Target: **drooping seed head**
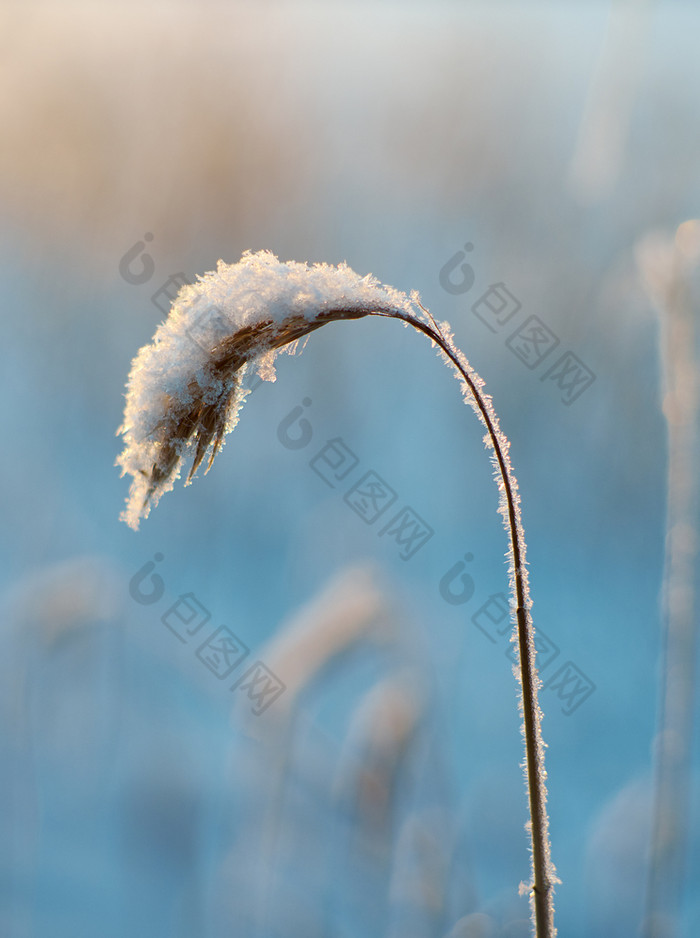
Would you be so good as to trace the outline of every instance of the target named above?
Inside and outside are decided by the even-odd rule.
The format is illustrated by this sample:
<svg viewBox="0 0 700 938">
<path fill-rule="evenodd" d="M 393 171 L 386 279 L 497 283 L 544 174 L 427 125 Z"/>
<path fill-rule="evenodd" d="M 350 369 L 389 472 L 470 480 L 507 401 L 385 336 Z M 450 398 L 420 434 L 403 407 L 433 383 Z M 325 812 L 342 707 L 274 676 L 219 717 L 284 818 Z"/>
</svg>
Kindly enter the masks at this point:
<svg viewBox="0 0 700 938">
<path fill-rule="evenodd" d="M 160 325 L 151 344 L 142 348 L 134 359 L 128 381 L 124 419 L 118 431 L 124 438 L 124 448 L 116 463 L 133 478 L 122 519 L 135 529 L 162 495 L 172 488 L 185 460 L 192 458 L 187 484 L 205 459 L 207 472 L 224 441 L 225 434 L 234 428 L 241 406 L 247 394 L 243 381 L 248 370 L 256 366 L 264 377 L 273 377 L 272 359 L 277 350 L 305 336 L 332 320 L 361 318 L 373 312 L 414 312 L 415 306 L 406 294 L 384 285 L 370 275 L 361 278 L 346 265 L 282 263 L 271 252 L 265 251 L 245 253 L 237 264 L 218 263 L 217 269 L 181 289 L 165 322 Z"/>
</svg>

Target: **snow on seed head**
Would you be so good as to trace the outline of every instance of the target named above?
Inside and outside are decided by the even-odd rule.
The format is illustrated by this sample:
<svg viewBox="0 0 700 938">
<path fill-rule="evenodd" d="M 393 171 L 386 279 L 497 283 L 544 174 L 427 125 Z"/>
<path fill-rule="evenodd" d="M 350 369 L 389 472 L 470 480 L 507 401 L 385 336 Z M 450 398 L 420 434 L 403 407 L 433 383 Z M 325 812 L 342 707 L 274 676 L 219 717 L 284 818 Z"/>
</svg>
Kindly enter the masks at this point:
<svg viewBox="0 0 700 938">
<path fill-rule="evenodd" d="M 247 371 L 255 366 L 263 378 L 274 379 L 272 360 L 279 349 L 302 338 L 331 320 L 360 318 L 376 311 L 411 312 L 414 304 L 404 293 L 382 284 L 370 275 L 361 277 L 344 264 L 337 265 L 281 262 L 270 251 L 246 252 L 237 264 L 218 263 L 217 269 L 199 277 L 195 284 L 184 286 L 177 295 L 167 320 L 158 327 L 151 344 L 143 347 L 133 361 L 128 381 L 123 423 L 117 432 L 123 436 L 124 448 L 117 460 L 123 474 L 133 476 L 123 519 L 134 529 L 164 493 L 171 490 L 185 460 L 192 458 L 187 484 L 204 460 L 208 471 L 228 432 L 234 428 L 242 404 L 248 392 L 243 384 Z"/>
</svg>

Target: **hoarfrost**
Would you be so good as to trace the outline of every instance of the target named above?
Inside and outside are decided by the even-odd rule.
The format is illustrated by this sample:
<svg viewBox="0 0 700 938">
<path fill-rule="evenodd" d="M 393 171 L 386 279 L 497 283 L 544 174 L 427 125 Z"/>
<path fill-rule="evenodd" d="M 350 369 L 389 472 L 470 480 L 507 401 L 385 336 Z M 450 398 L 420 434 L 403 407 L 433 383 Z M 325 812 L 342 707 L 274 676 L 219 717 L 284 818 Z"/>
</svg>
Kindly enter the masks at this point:
<svg viewBox="0 0 700 938">
<path fill-rule="evenodd" d="M 239 381 L 253 364 L 263 379 L 274 380 L 275 330 L 293 319 L 301 336 L 329 318 L 353 318 L 375 310 L 414 313 L 413 302 L 403 293 L 380 283 L 371 274 L 361 277 L 344 263 L 339 265 L 281 262 L 270 251 L 246 252 L 238 263 L 230 265 L 220 260 L 216 269 L 200 277 L 194 285 L 185 285 L 177 295 L 167 320 L 158 327 L 152 343 L 142 348 L 134 359 L 128 380 L 124 420 L 118 431 L 124 438 L 124 449 L 116 463 L 133 478 L 123 519 L 134 529 L 164 492 L 171 490 L 186 457 L 194 456 L 196 468 L 213 439 L 214 454 L 221 445 L 223 433 L 233 430 L 246 393 Z M 248 341 L 232 369 L 212 368 L 212 354 L 240 332 Z M 264 324 L 260 342 L 255 343 L 255 330 Z M 344 315 L 329 315 L 341 308 Z"/>
</svg>

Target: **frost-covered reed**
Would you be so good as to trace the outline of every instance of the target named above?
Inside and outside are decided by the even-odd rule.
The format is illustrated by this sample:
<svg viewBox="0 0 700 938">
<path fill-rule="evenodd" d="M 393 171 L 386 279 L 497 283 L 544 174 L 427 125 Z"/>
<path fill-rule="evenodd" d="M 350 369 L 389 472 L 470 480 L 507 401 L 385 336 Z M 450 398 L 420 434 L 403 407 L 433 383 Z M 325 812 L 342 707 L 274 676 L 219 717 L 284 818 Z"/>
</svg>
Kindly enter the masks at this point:
<svg viewBox="0 0 700 938">
<path fill-rule="evenodd" d="M 510 580 L 519 661 L 516 672 L 522 688 L 520 702 L 526 753 L 525 770 L 529 796 L 533 878 L 529 889 L 537 938 L 554 938 L 553 890 L 556 879 L 550 856 L 544 761 L 534 641 L 519 493 L 509 458 L 509 446 L 483 382 L 454 343 L 448 323 L 437 323 L 420 303 L 417 293 L 408 295 L 378 282 L 372 275 L 361 277 L 345 265 L 282 263 L 271 252 L 245 253 L 238 264 L 228 265 L 220 261 L 216 269 L 180 291 L 166 321 L 158 328 L 152 344 L 141 349 L 132 365 L 121 433 L 126 444 L 116 463 L 133 478 L 123 519 L 134 529 L 178 477 L 185 460 L 192 459 L 188 482 L 206 458 L 209 469 L 228 432 L 233 429 L 246 394 L 246 375 L 253 366 L 262 378 L 274 380 L 274 357 L 279 349 L 292 345 L 330 321 L 377 316 L 392 318 L 410 325 L 430 338 L 440 355 L 455 368 L 465 397 L 486 429 L 484 441 L 490 453 L 501 497 L 499 507 L 509 538 Z"/>
<path fill-rule="evenodd" d="M 229 265 L 221 261 L 216 269 L 181 289 L 166 321 L 157 329 L 153 343 L 142 348 L 134 360 L 130 375 L 122 432 L 126 446 L 117 463 L 133 477 L 128 504 L 122 518 L 134 529 L 163 494 L 171 489 L 185 459 L 192 457 L 188 483 L 208 453 L 208 469 L 220 448 L 227 432 L 233 429 L 247 392 L 243 384 L 247 372 L 254 363 L 261 377 L 274 381 L 274 356 L 277 350 L 294 343 L 331 320 L 360 318 L 370 314 L 411 314 L 412 302 L 402 293 L 378 283 L 372 276 L 361 278 L 345 265 L 281 263 L 268 251 L 246 253 L 239 264 Z"/>
<path fill-rule="evenodd" d="M 700 221 L 692 219 L 680 224 L 673 238 L 663 232 L 650 232 L 637 244 L 635 253 L 642 283 L 659 316 L 662 377 L 662 409 L 666 420 L 668 448 L 665 558 L 662 597 L 662 631 L 663 657 L 659 673 L 660 683 L 655 754 L 655 784 L 647 898 L 642 934 L 646 938 L 671 938 L 679 933 L 687 866 L 689 817 L 691 813 L 691 773 L 694 720 L 698 628 L 695 582 L 698 547 L 698 510 L 700 506 L 697 459 L 700 442 L 700 384 L 697 355 L 697 312 L 694 307 L 693 278 L 700 262 Z"/>
</svg>

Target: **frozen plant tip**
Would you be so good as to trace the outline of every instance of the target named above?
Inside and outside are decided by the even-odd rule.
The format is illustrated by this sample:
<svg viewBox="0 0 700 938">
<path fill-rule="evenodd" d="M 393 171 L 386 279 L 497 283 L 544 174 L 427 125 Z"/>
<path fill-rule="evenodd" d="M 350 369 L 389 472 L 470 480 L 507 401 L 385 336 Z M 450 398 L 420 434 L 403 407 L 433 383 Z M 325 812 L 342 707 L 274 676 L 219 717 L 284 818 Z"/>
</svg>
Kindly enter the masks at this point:
<svg viewBox="0 0 700 938">
<path fill-rule="evenodd" d="M 274 380 L 273 358 L 277 350 L 300 339 L 331 320 L 360 318 L 372 313 L 412 312 L 410 298 L 368 276 L 361 278 L 345 265 L 282 263 L 268 251 L 245 253 L 238 264 L 229 265 L 219 260 L 218 268 L 181 289 L 166 320 L 157 330 L 152 344 L 141 349 L 133 363 L 129 379 L 124 420 L 120 430 L 126 445 L 118 460 L 122 473 L 133 476 L 127 507 L 121 518 L 135 529 L 164 492 L 171 490 L 185 460 L 192 459 L 188 483 L 208 453 L 208 470 L 228 431 L 234 429 L 245 395 L 244 376 L 254 365 L 263 379 Z"/>
<path fill-rule="evenodd" d="M 330 321 L 375 316 L 394 318 L 429 336 L 443 358 L 455 368 L 465 396 L 486 429 L 485 442 L 491 456 L 501 496 L 499 508 L 508 532 L 512 601 L 519 656 L 518 674 L 522 688 L 521 707 L 526 748 L 526 775 L 530 805 L 533 878 L 530 889 L 535 934 L 540 938 L 553 938 L 553 886 L 556 880 L 550 857 L 544 762 L 534 641 L 518 487 L 510 466 L 508 441 L 502 433 L 490 397 L 483 392 L 483 382 L 453 342 L 448 323 L 436 323 L 414 293 L 408 295 L 380 283 L 370 275 L 361 278 L 346 265 L 283 263 L 269 252 L 245 253 L 238 264 L 219 263 L 217 269 L 181 289 L 166 320 L 157 330 L 152 344 L 142 348 L 132 363 L 121 432 L 125 445 L 116 463 L 133 478 L 123 519 L 135 529 L 179 475 L 184 461 L 191 459 L 187 483 L 205 460 L 209 469 L 227 433 L 235 427 L 240 407 L 248 393 L 245 376 L 254 368 L 263 379 L 274 380 L 274 357 L 281 348 L 290 346 Z"/>
</svg>

